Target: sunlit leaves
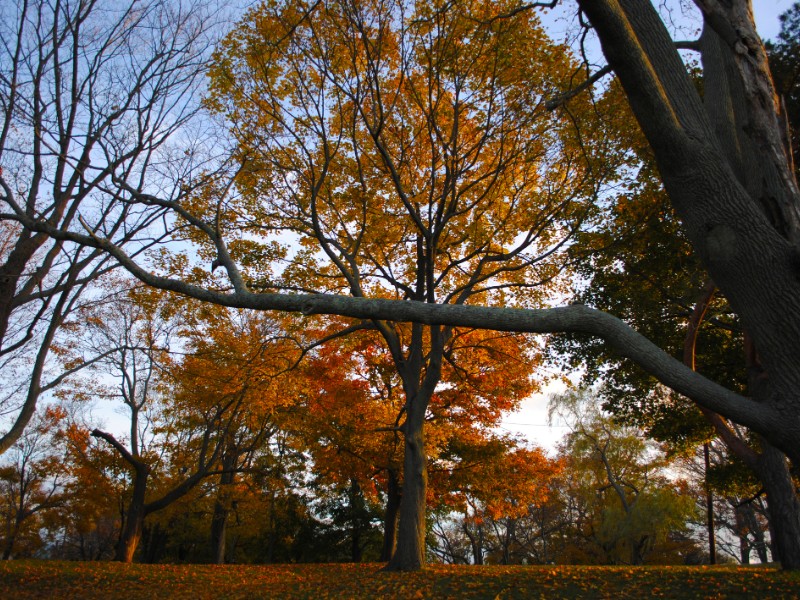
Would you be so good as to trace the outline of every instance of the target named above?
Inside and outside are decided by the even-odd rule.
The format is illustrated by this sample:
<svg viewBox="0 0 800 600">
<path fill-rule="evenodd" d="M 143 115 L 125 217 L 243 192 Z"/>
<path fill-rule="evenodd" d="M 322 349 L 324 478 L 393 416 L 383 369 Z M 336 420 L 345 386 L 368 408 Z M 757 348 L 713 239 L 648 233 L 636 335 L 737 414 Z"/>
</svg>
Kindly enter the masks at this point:
<svg viewBox="0 0 800 600">
<path fill-rule="evenodd" d="M 586 107 L 573 106 L 569 116 L 544 109 L 543 100 L 570 77 L 573 67 L 565 48 L 548 41 L 530 10 L 512 18 L 494 19 L 508 6 L 496 2 L 422 3 L 361 1 L 324 3 L 313 7 L 275 1 L 252 11 L 225 41 L 211 69 L 211 107 L 226 114 L 238 143 L 241 163 L 236 221 L 253 239 L 266 241 L 279 232 L 291 231 L 310 253 L 287 257 L 291 265 L 272 281 L 278 287 L 339 290 L 371 296 L 390 289 L 399 297 L 414 296 L 459 303 L 478 293 L 481 301 L 534 301 L 542 295 L 534 290 L 553 281 L 560 269 L 545 253 L 564 241 L 586 215 L 585 202 L 595 193 L 585 150 L 571 132 Z M 582 134 L 587 140 L 595 134 L 588 125 Z"/>
</svg>

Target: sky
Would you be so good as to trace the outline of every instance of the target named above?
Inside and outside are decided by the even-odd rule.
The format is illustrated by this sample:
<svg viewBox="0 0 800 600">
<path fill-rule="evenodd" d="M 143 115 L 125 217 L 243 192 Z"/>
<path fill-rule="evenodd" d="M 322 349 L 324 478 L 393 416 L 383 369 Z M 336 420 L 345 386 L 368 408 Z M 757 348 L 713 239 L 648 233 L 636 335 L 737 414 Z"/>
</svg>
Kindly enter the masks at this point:
<svg viewBox="0 0 800 600">
<path fill-rule="evenodd" d="M 763 40 L 775 39 L 780 30 L 779 15 L 787 11 L 792 5 L 795 0 L 753 0 L 753 10 L 758 30 Z"/>
<path fill-rule="evenodd" d="M 562 423 L 556 422 L 551 427 L 548 423 L 547 412 L 548 400 L 550 395 L 561 392 L 565 389 L 564 383 L 554 382 L 544 388 L 543 392 L 535 395 L 523 402 L 519 410 L 509 414 L 502 420 L 501 431 L 520 435 L 530 443 L 536 444 L 550 451 L 554 450 L 557 443 L 569 429 Z M 757 26 L 759 33 L 764 40 L 775 39 L 780 30 L 779 15 L 789 9 L 795 0 L 753 0 L 753 8 Z M 572 378 L 577 381 L 577 374 L 572 374 Z"/>
</svg>

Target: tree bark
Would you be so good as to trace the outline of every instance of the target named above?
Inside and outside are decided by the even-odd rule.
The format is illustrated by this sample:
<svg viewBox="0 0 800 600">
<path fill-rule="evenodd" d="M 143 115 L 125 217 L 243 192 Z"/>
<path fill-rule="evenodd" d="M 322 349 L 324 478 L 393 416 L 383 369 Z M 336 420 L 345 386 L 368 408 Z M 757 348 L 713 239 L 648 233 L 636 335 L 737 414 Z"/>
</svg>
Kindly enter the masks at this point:
<svg viewBox="0 0 800 600">
<path fill-rule="evenodd" d="M 226 564 L 226 535 L 228 518 L 230 513 L 230 498 L 227 490 L 231 487 L 235 479 L 235 463 L 237 456 L 235 451 L 229 446 L 223 454 L 222 462 L 223 472 L 220 476 L 219 488 L 215 500 L 211 526 L 211 539 L 212 559 L 215 564 Z"/>
<path fill-rule="evenodd" d="M 214 504 L 214 508 L 211 525 L 211 537 L 212 559 L 215 564 L 225 564 L 226 560 L 226 539 L 227 523 L 230 511 L 229 502 L 225 488 L 233 483 L 234 475 L 232 472 L 224 472 L 220 478 L 220 487 Z"/>
<path fill-rule="evenodd" d="M 145 494 L 150 470 L 147 466 L 140 463 L 140 467 L 135 468 L 133 490 L 122 532 L 116 548 L 114 560 L 127 563 L 131 563 L 142 535 L 145 513 Z"/>
<path fill-rule="evenodd" d="M 401 360 L 395 359 L 403 384 L 406 401 L 406 419 L 402 426 L 404 441 L 404 463 L 402 499 L 400 507 L 396 550 L 385 569 L 391 571 L 416 571 L 425 567 L 426 518 L 428 474 L 427 469 L 427 456 L 424 438 L 424 424 L 429 403 L 440 380 L 445 343 L 449 336 L 449 330 L 436 326 L 427 327 L 430 348 L 424 348 L 424 327 L 416 322 L 413 326 L 407 359 Z"/>
<path fill-rule="evenodd" d="M 404 441 L 405 445 L 404 460 L 404 474 L 402 498 L 400 506 L 396 549 L 385 569 L 392 571 L 417 571 L 425 566 L 425 541 L 426 529 L 425 524 L 427 484 L 427 460 L 425 451 L 423 426 L 425 410 L 428 406 L 426 401 L 424 408 L 414 407 L 413 415 L 410 413 L 404 427 Z"/>
<path fill-rule="evenodd" d="M 759 477 L 763 484 L 766 494 L 769 519 L 772 524 L 771 531 L 773 538 L 774 559 L 779 560 L 784 570 L 800 570 L 800 504 L 787 462 L 783 453 L 766 442 L 762 442 L 763 448 L 758 460 L 759 470 Z"/>
</svg>

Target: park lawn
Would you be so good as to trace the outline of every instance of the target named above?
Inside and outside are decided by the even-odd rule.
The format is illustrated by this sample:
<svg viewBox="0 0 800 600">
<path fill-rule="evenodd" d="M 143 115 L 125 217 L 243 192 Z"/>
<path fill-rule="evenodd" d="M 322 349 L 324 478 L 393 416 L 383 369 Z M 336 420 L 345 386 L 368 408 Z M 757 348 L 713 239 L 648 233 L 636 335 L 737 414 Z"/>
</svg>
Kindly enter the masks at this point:
<svg viewBox="0 0 800 600">
<path fill-rule="evenodd" d="M 420 573 L 384 573 L 377 564 L 235 565 L 148 565 L 101 562 L 21 561 L 0 561 L 0 598 L 20 600 L 30 598 L 137 598 L 215 598 L 314 598 L 395 598 L 404 600 L 426 598 L 522 599 L 535 598 L 692 598 L 749 598 L 800 598 L 800 573 L 785 573 L 770 567 L 633 567 L 555 566 L 432 566 Z"/>
</svg>

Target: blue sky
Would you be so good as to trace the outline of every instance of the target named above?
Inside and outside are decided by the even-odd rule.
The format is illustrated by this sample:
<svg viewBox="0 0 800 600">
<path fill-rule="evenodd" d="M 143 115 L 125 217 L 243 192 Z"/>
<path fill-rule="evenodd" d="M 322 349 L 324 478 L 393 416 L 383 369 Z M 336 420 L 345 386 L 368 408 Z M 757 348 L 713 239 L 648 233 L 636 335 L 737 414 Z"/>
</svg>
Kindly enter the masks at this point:
<svg viewBox="0 0 800 600">
<path fill-rule="evenodd" d="M 789 9 L 793 5 L 793 0 L 753 0 L 753 9 L 758 29 L 763 40 L 774 39 L 777 35 L 780 29 L 778 16 Z"/>
</svg>

